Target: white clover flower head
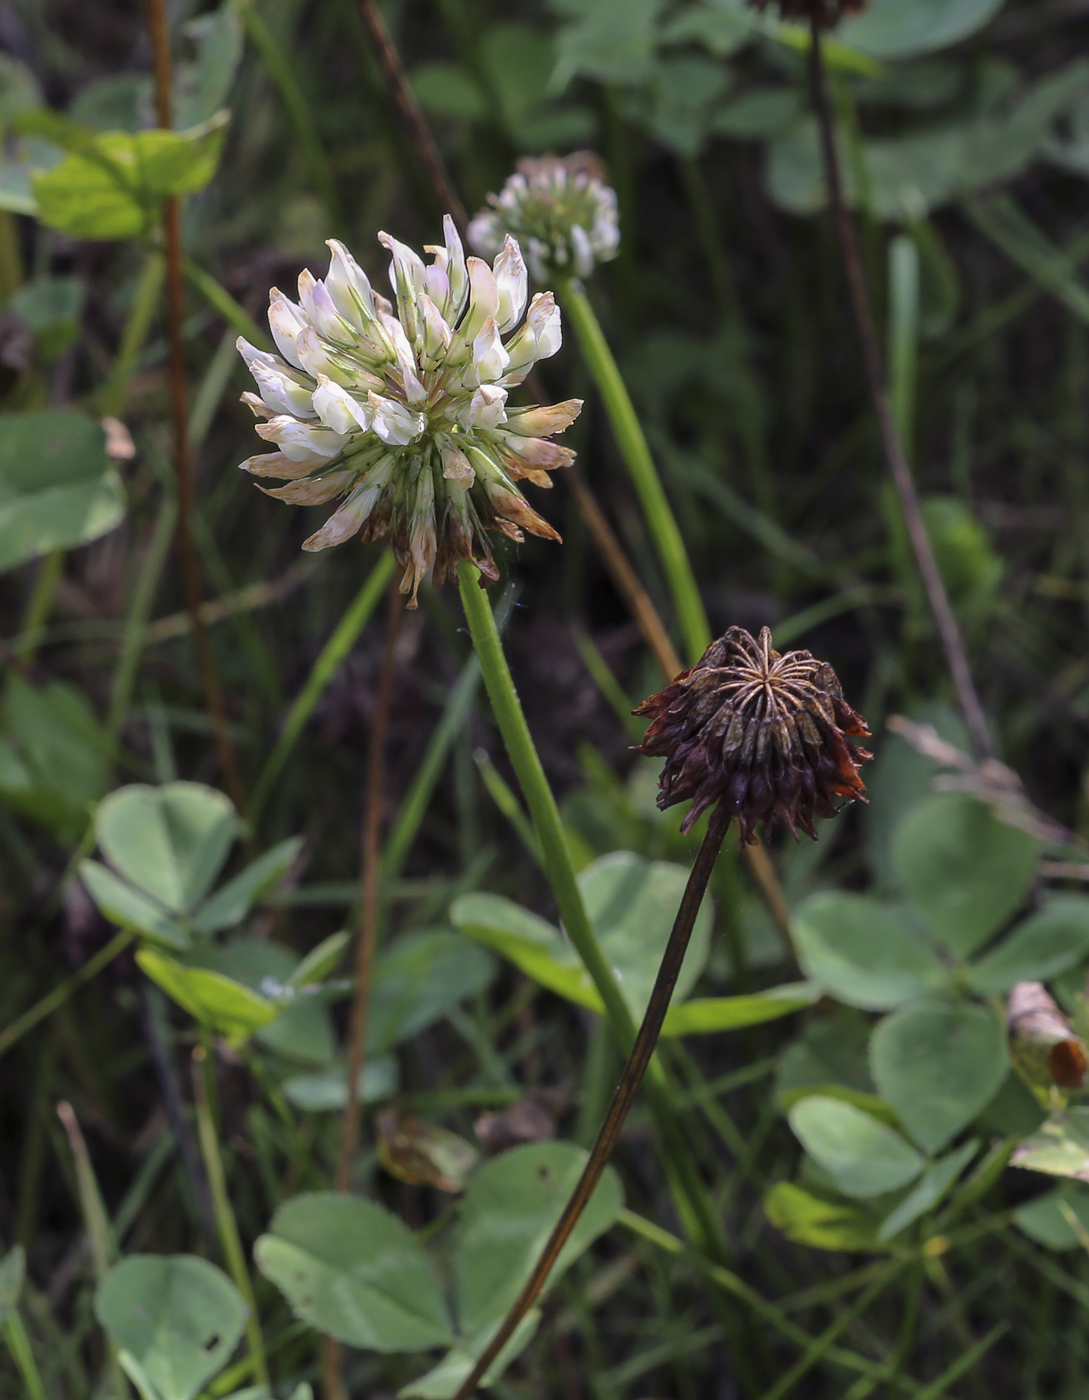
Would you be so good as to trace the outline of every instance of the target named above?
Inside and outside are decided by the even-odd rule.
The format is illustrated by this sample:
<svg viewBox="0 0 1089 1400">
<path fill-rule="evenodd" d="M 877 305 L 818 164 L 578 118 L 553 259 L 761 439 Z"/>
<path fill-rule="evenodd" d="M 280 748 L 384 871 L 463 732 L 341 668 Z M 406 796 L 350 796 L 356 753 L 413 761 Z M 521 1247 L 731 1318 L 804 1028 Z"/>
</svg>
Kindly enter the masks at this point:
<svg viewBox="0 0 1089 1400">
<path fill-rule="evenodd" d="M 619 236 L 616 194 L 608 184 L 602 164 L 591 152 L 577 152 L 562 159 L 552 156 L 523 159 L 500 193 L 488 195 L 488 208 L 477 214 L 468 227 L 469 244 L 482 256 L 493 257 L 509 235 L 518 241 L 535 282 L 541 283 L 556 275 L 588 277 L 596 265 L 614 258 L 618 250 Z"/>
<path fill-rule="evenodd" d="M 288 483 L 262 491 L 289 503 L 311 505 L 344 498 L 322 528 L 303 542 L 305 550 L 322 550 L 358 535 L 365 543 L 388 535 L 402 573 L 401 588 L 415 608 L 418 585 L 429 573 L 438 584 L 455 575 L 460 560 L 471 560 L 489 583 L 499 577 L 485 531 L 496 530 L 521 543 L 523 530 L 558 541 L 558 533 L 522 498 L 517 481 L 551 486 L 547 472 L 573 462 L 573 451 L 545 440 L 572 424 L 582 406 L 580 399 L 549 407 L 511 408 L 508 391 L 522 382 L 536 362 L 555 353 L 561 344 L 560 312 L 550 291 L 528 297 L 526 267 L 515 239 L 504 238 L 491 266 L 465 254 L 452 219 L 445 218 L 443 247 L 430 247 L 431 264 L 383 232 L 378 238 L 392 255 L 390 278 L 397 306 L 378 294 L 342 242 L 328 241 L 333 256 L 324 282 L 303 271 L 296 305 L 275 288 L 270 294 L 269 324 L 280 355 L 260 351 L 242 338 L 237 343 L 259 389 L 241 396 L 259 420 L 256 433 L 277 449 L 242 462 L 242 470 Z"/>
</svg>

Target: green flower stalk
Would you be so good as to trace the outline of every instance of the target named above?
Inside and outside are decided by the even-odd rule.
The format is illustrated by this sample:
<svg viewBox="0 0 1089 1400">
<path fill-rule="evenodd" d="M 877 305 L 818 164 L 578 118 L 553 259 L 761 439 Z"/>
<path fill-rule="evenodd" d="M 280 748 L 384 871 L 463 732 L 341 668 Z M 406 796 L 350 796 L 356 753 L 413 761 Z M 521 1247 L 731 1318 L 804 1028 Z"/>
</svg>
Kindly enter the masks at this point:
<svg viewBox="0 0 1089 1400">
<path fill-rule="evenodd" d="M 615 256 L 619 242 L 615 193 L 605 184 L 602 166 L 591 153 L 579 152 L 561 161 L 553 157 L 522 162 L 498 195 L 489 196 L 489 207 L 472 219 L 467 236 L 476 250 L 489 255 L 505 237 L 519 240 L 536 281 L 554 279 L 566 315 L 571 319 L 585 359 L 599 389 L 619 447 L 635 489 L 668 586 L 689 660 L 696 661 L 710 641 L 710 631 L 687 551 L 624 382 L 581 283 L 599 263 Z"/>
<path fill-rule="evenodd" d="M 433 260 L 427 265 L 412 249 L 383 233 L 378 238 L 392 255 L 391 278 L 397 308 L 377 293 L 344 244 L 330 239 L 331 265 L 324 282 L 302 272 L 298 305 L 273 288 L 268 319 L 280 356 L 262 352 L 240 337 L 237 345 L 260 390 L 242 396 L 259 420 L 256 432 L 277 450 L 243 461 L 242 470 L 288 482 L 262 491 L 288 503 L 308 505 L 342 501 L 323 527 L 304 541 L 304 550 L 319 551 L 359 536 L 365 543 L 388 536 L 402 573 L 401 588 L 415 608 L 419 583 L 430 574 L 436 584 L 455 577 L 459 561 L 471 561 L 488 583 L 499 578 L 486 533 L 494 529 L 521 543 L 524 531 L 558 541 L 558 533 L 526 502 L 516 483 L 524 479 L 549 487 L 548 472 L 575 460 L 571 450 L 547 440 L 573 423 L 582 407 L 580 399 L 546 407 L 510 408 L 506 398 L 538 361 L 554 354 L 561 345 L 560 313 L 551 292 L 539 292 L 527 303 L 528 273 L 516 241 L 507 237 L 491 266 L 475 256 L 466 258 L 453 221 L 444 219 L 445 245 L 427 249 Z"/>
</svg>

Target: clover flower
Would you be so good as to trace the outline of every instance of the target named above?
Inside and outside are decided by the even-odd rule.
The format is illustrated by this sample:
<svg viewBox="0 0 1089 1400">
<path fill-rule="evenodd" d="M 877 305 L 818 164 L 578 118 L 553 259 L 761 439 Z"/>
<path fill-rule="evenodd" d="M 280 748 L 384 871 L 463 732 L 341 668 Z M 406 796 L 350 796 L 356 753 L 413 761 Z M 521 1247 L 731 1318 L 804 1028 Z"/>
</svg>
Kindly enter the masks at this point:
<svg viewBox="0 0 1089 1400">
<path fill-rule="evenodd" d="M 747 0 L 753 8 L 762 11 L 770 7 L 777 10 L 781 19 L 788 21 L 795 20 L 815 22 L 822 29 L 832 29 L 843 17 L 858 13 L 865 8 L 869 0 Z"/>
<path fill-rule="evenodd" d="M 420 581 L 431 572 L 435 584 L 455 575 L 458 562 L 470 559 L 489 583 L 499 577 L 485 531 L 494 529 L 521 543 L 524 531 L 558 541 L 558 533 L 528 505 L 515 483 L 523 479 L 549 487 L 548 471 L 571 464 L 575 453 L 546 439 L 568 427 L 582 408 L 578 399 L 547 407 L 509 407 L 508 390 L 521 383 L 536 361 L 552 356 L 561 345 L 560 313 L 551 292 L 537 293 L 527 305 L 527 272 L 517 242 L 507 237 L 491 267 L 475 256 L 466 258 L 453 221 L 444 219 L 445 246 L 428 248 L 431 264 L 383 232 L 378 238 L 392 255 L 390 277 L 397 308 L 376 292 L 343 243 L 330 239 L 331 264 L 324 282 L 305 271 L 298 277 L 299 304 L 272 289 L 268 319 L 280 356 L 258 350 L 242 338 L 237 343 L 260 391 L 242 395 L 260 421 L 255 431 L 277 450 L 250 458 L 240 466 L 257 477 L 279 478 L 288 484 L 260 490 L 288 503 L 313 505 L 344 498 L 325 525 L 303 543 L 304 550 L 317 551 L 359 536 L 365 543 L 389 536 L 413 608 Z"/>
<path fill-rule="evenodd" d="M 471 245 L 484 256 L 494 256 L 507 236 L 514 236 L 522 248 L 534 280 L 539 283 L 557 275 L 589 276 L 596 264 L 616 257 L 619 241 L 616 194 L 607 184 L 603 166 L 591 152 L 577 152 L 563 159 L 552 156 L 523 159 L 498 195 L 488 194 L 489 209 L 479 212 L 469 225 L 468 236 Z"/>
<path fill-rule="evenodd" d="M 847 744 L 844 735 L 868 736 L 865 720 L 847 704 L 833 668 L 802 650 L 781 654 L 773 649 L 770 629 L 762 628 L 758 642 L 741 627 L 731 627 L 697 662 L 634 712 L 652 719 L 640 751 L 667 759 L 659 784 L 658 807 L 663 808 L 694 798 L 681 830 L 686 832 L 704 810 L 720 799 L 738 822 L 742 842 L 755 843 L 755 825 L 781 819 L 795 836 L 797 825 L 816 840 L 813 816 L 831 817 L 837 813 L 833 798 L 867 800 L 858 769 L 873 755 Z"/>
</svg>

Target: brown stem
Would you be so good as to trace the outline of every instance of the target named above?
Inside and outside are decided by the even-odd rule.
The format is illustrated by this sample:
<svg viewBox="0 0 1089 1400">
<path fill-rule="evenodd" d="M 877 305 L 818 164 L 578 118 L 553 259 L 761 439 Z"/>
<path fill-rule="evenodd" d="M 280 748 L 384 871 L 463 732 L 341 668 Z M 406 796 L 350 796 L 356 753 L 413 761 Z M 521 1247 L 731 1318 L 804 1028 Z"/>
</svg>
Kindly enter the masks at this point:
<svg viewBox="0 0 1089 1400">
<path fill-rule="evenodd" d="M 360 1112 L 359 1081 L 365 1069 L 366 1036 L 370 1005 L 371 977 L 378 927 L 381 862 L 381 835 L 385 785 L 385 760 L 395 667 L 397 638 L 405 602 L 395 582 L 390 587 L 387 624 L 369 740 L 366 796 L 361 841 L 360 905 L 359 932 L 356 948 L 355 986 L 350 1018 L 347 1066 L 347 1093 L 335 1183 L 337 1191 L 346 1191 L 350 1185 L 351 1168 L 358 1141 Z M 342 1348 L 333 1338 L 324 1339 L 323 1362 L 325 1400 L 342 1400 Z"/>
<path fill-rule="evenodd" d="M 184 294 L 184 266 L 178 198 L 170 196 L 163 203 L 171 409 L 174 443 L 173 458 L 178 502 L 176 544 L 182 567 L 187 610 L 191 619 L 205 699 L 227 791 L 240 814 L 245 812 L 245 801 L 236 754 L 229 733 L 223 696 L 202 613 L 203 600 L 199 566 L 191 532 L 193 497 L 188 425 L 188 383 L 183 334 Z M 148 18 L 153 57 L 157 117 L 160 127 L 171 128 L 171 62 L 165 0 L 148 0 Z"/>
<path fill-rule="evenodd" d="M 369 32 L 391 92 L 418 156 L 427 174 L 442 208 L 451 215 L 461 232 L 465 231 L 468 222 L 466 210 L 454 187 L 430 128 L 408 81 L 396 49 L 375 0 L 359 0 L 361 16 Z"/>
<path fill-rule="evenodd" d="M 815 13 L 812 20 L 811 67 L 812 85 L 833 216 L 843 258 L 851 305 L 862 349 L 866 375 L 887 462 L 901 504 L 908 535 L 977 756 L 990 757 L 993 751 L 985 714 L 974 685 L 960 629 L 951 606 L 924 521 L 916 486 L 892 412 L 885 375 L 870 307 L 856 232 L 846 206 L 835 136 L 835 126 L 823 53 L 820 20 Z"/>
<path fill-rule="evenodd" d="M 721 803 L 713 811 L 704 839 L 692 868 L 634 1045 L 582 1174 L 527 1281 L 501 1325 L 453 1400 L 469 1399 L 546 1284 L 550 1272 L 602 1176 L 642 1082 L 661 1031 L 699 909 L 731 817 Z"/>
<path fill-rule="evenodd" d="M 668 682 L 674 678 L 683 668 L 662 621 L 589 486 L 576 470 L 570 469 L 563 476 L 573 495 L 595 545 L 616 588 L 627 605 L 638 628 Z"/>
</svg>

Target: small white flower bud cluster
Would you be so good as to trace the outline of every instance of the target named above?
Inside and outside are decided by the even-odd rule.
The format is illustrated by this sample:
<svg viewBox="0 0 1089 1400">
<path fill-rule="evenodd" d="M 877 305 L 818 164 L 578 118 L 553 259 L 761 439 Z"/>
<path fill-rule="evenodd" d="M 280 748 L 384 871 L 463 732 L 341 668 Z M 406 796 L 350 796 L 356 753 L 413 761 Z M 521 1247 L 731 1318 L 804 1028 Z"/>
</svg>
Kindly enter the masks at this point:
<svg viewBox="0 0 1089 1400">
<path fill-rule="evenodd" d="M 450 217 L 444 219 L 445 246 L 428 248 L 431 264 L 383 232 L 378 238 L 393 256 L 390 276 L 397 308 L 376 292 L 343 243 L 330 239 L 331 265 L 324 282 L 302 272 L 298 305 L 273 288 L 268 319 L 280 356 L 260 351 L 242 338 L 237 343 L 259 391 L 242 395 L 258 419 L 257 433 L 277 449 L 240 464 L 248 473 L 288 481 L 284 486 L 260 489 L 279 499 L 308 506 L 346 497 L 324 526 L 304 542 L 304 550 L 320 550 L 359 535 L 365 542 L 389 536 L 414 608 L 419 582 L 431 572 L 437 584 L 454 574 L 459 560 L 471 559 L 489 582 L 499 577 L 484 531 L 494 528 L 520 542 L 523 528 L 548 539 L 560 537 L 525 501 L 515 483 L 523 478 L 548 487 L 547 472 L 574 460 L 570 450 L 545 440 L 573 423 L 582 405 L 577 399 L 551 407 L 510 408 L 506 397 L 537 361 L 553 355 L 561 345 L 560 313 L 550 292 L 538 293 L 527 303 L 527 270 L 515 239 L 505 238 L 491 266 L 465 253 Z"/>
<path fill-rule="evenodd" d="M 488 195 L 489 208 L 480 212 L 469 225 L 468 238 L 474 249 L 483 256 L 493 256 L 508 235 L 518 239 L 535 282 L 539 283 L 559 274 L 586 278 L 597 264 L 612 259 L 617 253 L 619 238 L 616 194 L 606 182 L 603 167 L 592 153 L 579 152 L 564 158 L 549 157 L 523 159 L 498 195 Z"/>
</svg>

